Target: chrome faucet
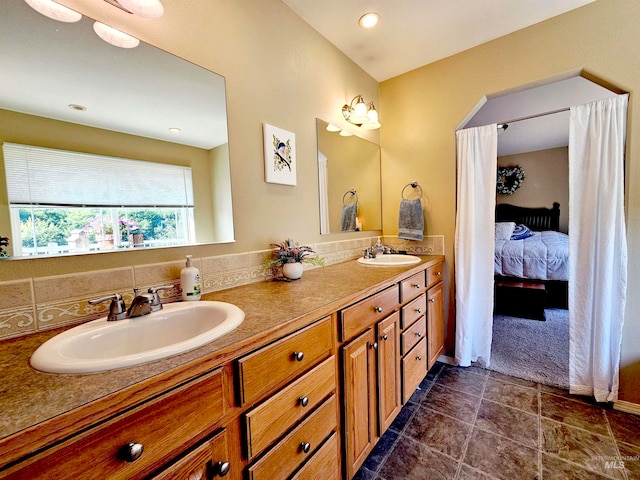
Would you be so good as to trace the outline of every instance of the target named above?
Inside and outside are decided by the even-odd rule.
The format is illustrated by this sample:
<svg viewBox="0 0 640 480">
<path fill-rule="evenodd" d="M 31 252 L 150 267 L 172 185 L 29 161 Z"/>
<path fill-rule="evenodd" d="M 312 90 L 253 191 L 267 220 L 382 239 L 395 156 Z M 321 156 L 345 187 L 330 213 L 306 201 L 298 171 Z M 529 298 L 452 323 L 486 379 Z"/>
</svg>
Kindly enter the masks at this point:
<svg viewBox="0 0 640 480">
<path fill-rule="evenodd" d="M 134 298 L 128 310 L 121 295 L 117 293 L 104 297 L 87 301 L 92 305 L 107 301 L 111 301 L 107 321 L 113 321 L 142 316 L 162 309 L 162 305 L 158 291 L 173 289 L 173 286 L 162 286 L 160 287 L 152 287 L 148 289 L 148 293 L 138 295 L 138 289 L 134 289 Z"/>
</svg>

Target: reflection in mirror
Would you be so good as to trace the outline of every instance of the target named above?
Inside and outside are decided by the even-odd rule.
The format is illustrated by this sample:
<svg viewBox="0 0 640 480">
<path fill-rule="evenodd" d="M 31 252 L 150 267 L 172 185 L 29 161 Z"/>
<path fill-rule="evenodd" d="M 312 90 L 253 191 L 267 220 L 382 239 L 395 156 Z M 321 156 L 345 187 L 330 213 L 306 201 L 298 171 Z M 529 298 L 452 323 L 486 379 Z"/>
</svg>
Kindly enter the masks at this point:
<svg viewBox="0 0 640 480">
<path fill-rule="evenodd" d="M 317 118 L 318 155 L 321 234 L 355 231 L 368 231 L 381 230 L 381 179 L 380 146 L 356 136 L 342 136 L 336 131 L 327 130 L 328 123 Z"/>
<path fill-rule="evenodd" d="M 0 236 L 11 237 L 10 255 L 17 256 L 88 253 L 97 251 L 233 241 L 233 229 L 224 78 L 144 43 L 133 49 L 122 49 L 103 42 L 93 31 L 93 21 L 87 18 L 71 24 L 54 21 L 32 10 L 23 0 L 3 1 L 0 19 L 0 143 Z"/>
</svg>

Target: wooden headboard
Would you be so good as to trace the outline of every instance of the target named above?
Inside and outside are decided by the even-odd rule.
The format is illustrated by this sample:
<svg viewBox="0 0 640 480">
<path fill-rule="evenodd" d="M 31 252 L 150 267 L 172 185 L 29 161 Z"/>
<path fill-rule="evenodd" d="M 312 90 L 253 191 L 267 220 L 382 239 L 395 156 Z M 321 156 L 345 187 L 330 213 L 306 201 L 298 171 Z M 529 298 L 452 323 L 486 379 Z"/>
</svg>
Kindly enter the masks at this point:
<svg viewBox="0 0 640 480">
<path fill-rule="evenodd" d="M 544 208 L 546 207 L 534 208 L 523 207 L 507 204 L 500 204 L 496 205 L 496 214 L 495 218 L 496 222 L 512 222 L 525 225 L 534 231 L 543 231 L 548 230 L 559 231 L 560 203 L 554 202 L 552 208 Z"/>
</svg>

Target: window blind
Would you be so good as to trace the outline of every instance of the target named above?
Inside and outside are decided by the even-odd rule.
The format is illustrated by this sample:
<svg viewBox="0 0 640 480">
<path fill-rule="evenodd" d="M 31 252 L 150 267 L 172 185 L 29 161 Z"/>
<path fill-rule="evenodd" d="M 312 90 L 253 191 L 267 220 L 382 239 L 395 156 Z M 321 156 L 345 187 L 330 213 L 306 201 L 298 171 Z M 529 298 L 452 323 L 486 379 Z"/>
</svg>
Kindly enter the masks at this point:
<svg viewBox="0 0 640 480">
<path fill-rule="evenodd" d="M 192 171 L 190 167 L 112 157 L 8 143 L 4 143 L 3 148 L 9 204 L 67 206 L 112 207 L 193 207 Z"/>
</svg>

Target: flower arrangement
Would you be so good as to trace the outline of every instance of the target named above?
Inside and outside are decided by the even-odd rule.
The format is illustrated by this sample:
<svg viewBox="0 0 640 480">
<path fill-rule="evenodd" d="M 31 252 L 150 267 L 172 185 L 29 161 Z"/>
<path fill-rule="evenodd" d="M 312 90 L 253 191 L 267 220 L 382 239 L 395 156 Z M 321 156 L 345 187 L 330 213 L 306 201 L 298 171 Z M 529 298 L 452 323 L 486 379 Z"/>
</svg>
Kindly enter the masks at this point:
<svg viewBox="0 0 640 480">
<path fill-rule="evenodd" d="M 0 257 L 9 257 L 8 253 L 4 250 L 4 247 L 7 247 L 9 244 L 9 238 L 0 236 Z"/>
<path fill-rule="evenodd" d="M 89 219 L 83 229 L 86 233 L 92 233 L 104 239 L 113 239 L 113 225 L 110 219 L 108 219 L 98 214 L 98 215 Z M 118 227 L 123 241 L 127 241 L 129 234 L 139 233 L 140 228 L 133 219 L 126 220 L 122 218 L 118 218 Z"/>
<path fill-rule="evenodd" d="M 324 259 L 317 256 L 312 256 L 315 252 L 310 246 L 301 246 L 290 239 L 280 243 L 274 243 L 270 245 L 275 248 L 268 257 L 263 260 L 263 272 L 270 275 L 275 278 L 280 278 L 280 271 L 285 264 L 294 263 L 307 263 L 322 266 L 324 265 Z"/>
<path fill-rule="evenodd" d="M 526 177 L 524 170 L 519 166 L 513 166 L 509 167 L 498 167 L 496 189 L 498 194 L 506 194 L 510 195 L 516 192 L 521 186 Z"/>
</svg>

